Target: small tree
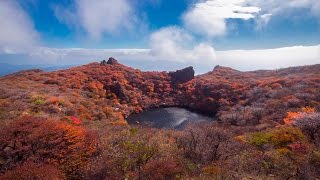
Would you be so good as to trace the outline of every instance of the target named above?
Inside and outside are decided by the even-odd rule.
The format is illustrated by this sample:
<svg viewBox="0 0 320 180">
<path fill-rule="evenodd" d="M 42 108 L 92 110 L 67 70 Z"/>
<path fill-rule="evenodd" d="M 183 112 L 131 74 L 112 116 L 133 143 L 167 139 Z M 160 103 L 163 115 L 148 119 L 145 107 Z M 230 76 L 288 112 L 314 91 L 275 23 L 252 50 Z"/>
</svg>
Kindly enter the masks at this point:
<svg viewBox="0 0 320 180">
<path fill-rule="evenodd" d="M 225 130 L 217 127 L 209 126 L 204 125 L 199 127 L 191 127 L 186 130 L 181 136 L 177 138 L 177 142 L 178 146 L 183 152 L 185 157 L 197 163 L 206 163 L 217 160 L 221 157 L 222 153 L 221 151 L 226 144 L 230 137 Z"/>
</svg>

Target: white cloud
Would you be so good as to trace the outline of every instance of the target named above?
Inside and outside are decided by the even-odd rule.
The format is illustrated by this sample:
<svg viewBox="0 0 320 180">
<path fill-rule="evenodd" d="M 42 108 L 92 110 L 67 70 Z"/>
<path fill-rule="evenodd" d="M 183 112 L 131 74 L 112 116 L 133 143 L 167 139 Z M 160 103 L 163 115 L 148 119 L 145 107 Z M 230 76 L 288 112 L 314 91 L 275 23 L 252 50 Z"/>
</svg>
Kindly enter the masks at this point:
<svg viewBox="0 0 320 180">
<path fill-rule="evenodd" d="M 320 45 L 316 46 L 302 46 L 286 47 L 274 49 L 249 50 L 239 50 L 221 51 L 217 51 L 217 61 L 216 63 L 221 65 L 226 66 L 232 67 L 241 70 L 246 70 L 269 69 L 283 68 L 285 67 L 305 65 L 320 64 Z"/>
<path fill-rule="evenodd" d="M 257 20 L 259 25 L 263 24 L 267 25 L 267 23 L 262 22 L 259 22 L 260 20 L 265 21 L 265 18 L 262 17 L 266 14 L 270 14 L 269 18 L 267 22 L 271 19 L 271 17 L 284 17 L 292 18 L 292 14 L 298 15 L 300 14 L 294 14 L 297 12 L 301 13 L 301 11 L 296 11 L 299 10 L 304 10 L 305 12 L 309 12 L 312 16 L 319 19 L 320 21 L 320 1 L 318 0 L 291 0 L 287 1 L 273 0 L 265 1 L 267 0 L 246 0 L 246 3 L 250 5 L 259 7 L 261 8 L 260 19 Z"/>
<path fill-rule="evenodd" d="M 137 18 L 131 4 L 129 0 L 74 0 L 74 7 L 70 9 L 66 9 L 59 6 L 55 6 L 54 9 L 55 14 L 60 21 L 65 23 L 71 26 L 76 26 L 77 24 L 86 31 L 91 38 L 98 40 L 102 37 L 104 33 L 108 33 L 113 34 L 134 28 L 137 23 Z"/>
<path fill-rule="evenodd" d="M 271 0 L 267 1 L 263 0 L 246 0 L 247 4 L 248 4 L 259 7 L 262 9 L 262 13 L 281 14 L 287 13 L 288 11 L 298 9 L 304 8 L 310 10 L 308 11 L 312 11 L 312 9 L 319 10 L 320 10 L 319 3 L 319 1 L 317 0 L 295 0 L 281 1 Z"/>
<path fill-rule="evenodd" d="M 269 23 L 269 21 L 276 17 L 285 17 L 291 19 L 292 15 L 301 16 L 302 11 L 306 12 L 310 15 L 320 20 L 320 0 L 288 0 L 284 1 L 278 0 L 198 0 L 182 17 L 186 28 L 196 33 L 210 38 L 224 35 L 228 29 L 226 22 L 229 19 L 240 19 L 244 20 L 253 19 L 256 21 L 257 25 L 256 29 L 261 29 Z"/>
<path fill-rule="evenodd" d="M 257 30 L 261 30 L 263 28 L 268 24 L 272 17 L 272 14 L 268 13 L 269 14 L 264 14 L 260 16 L 256 19 L 257 26 L 256 27 Z"/>
<path fill-rule="evenodd" d="M 8 1 L 4 0 L 0 2 L 0 47 L 5 51 L 10 51 L 10 47 L 15 47 L 24 48 L 38 44 L 38 36 L 39 36 L 34 27 L 32 22 L 29 17 L 20 6 L 16 1 Z M 13 53 L 15 52 L 10 52 Z"/>
<path fill-rule="evenodd" d="M 151 55 L 159 59 L 169 59 L 180 62 L 205 63 L 211 62 L 215 60 L 215 50 L 210 45 L 203 43 L 196 45 L 192 47 L 187 46 L 194 44 L 193 37 L 184 30 L 178 27 L 167 27 L 159 30 L 153 33 L 150 38 Z M 205 57 L 206 61 L 202 61 Z"/>
<path fill-rule="evenodd" d="M 226 19 L 241 19 L 246 20 L 254 18 L 256 14 L 260 11 L 260 8 L 254 6 L 250 6 L 246 5 L 246 0 L 207 0 L 205 1 L 201 1 L 195 4 L 184 14 L 183 18 L 185 26 L 189 29 L 196 33 L 204 35 L 210 38 L 215 36 L 219 36 L 225 34 L 226 30 Z"/>
</svg>

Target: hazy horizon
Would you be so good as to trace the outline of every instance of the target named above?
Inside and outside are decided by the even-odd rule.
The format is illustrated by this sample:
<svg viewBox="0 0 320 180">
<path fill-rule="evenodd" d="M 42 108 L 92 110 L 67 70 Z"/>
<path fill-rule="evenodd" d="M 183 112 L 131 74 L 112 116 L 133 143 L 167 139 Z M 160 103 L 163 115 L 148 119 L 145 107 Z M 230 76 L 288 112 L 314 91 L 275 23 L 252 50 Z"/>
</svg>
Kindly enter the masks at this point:
<svg viewBox="0 0 320 180">
<path fill-rule="evenodd" d="M 180 1 L 158 0 L 147 1 L 127 0 L 103 0 L 94 2 L 87 0 L 71 0 L 66 2 L 31 0 L 0 1 L 0 24 L 2 28 L 0 34 L 0 63 L 33 65 L 44 64 L 51 66 L 80 65 L 112 57 L 118 59 L 121 63 L 144 70 L 171 70 L 189 65 L 194 66 L 198 74 L 210 71 L 216 65 L 227 66 L 239 70 L 246 71 L 264 69 L 275 69 L 320 63 L 320 3 L 314 0 L 292 0 L 277 2 L 272 1 L 268 2 L 257 0 L 186 0 Z"/>
</svg>

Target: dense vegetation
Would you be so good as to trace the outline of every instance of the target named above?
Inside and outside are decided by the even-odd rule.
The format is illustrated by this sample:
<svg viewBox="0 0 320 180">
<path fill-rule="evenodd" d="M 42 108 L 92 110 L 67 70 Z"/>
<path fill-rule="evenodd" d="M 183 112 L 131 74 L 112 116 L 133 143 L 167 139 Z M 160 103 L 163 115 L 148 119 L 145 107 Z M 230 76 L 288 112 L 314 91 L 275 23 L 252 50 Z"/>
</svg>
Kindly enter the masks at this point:
<svg viewBox="0 0 320 180">
<path fill-rule="evenodd" d="M 175 72 L 144 72 L 120 64 L 111 58 L 108 62 L 96 63 L 53 72 L 45 72 L 38 70 L 24 71 L 0 78 L 0 179 L 125 179 L 187 179 L 191 178 L 226 179 L 252 178 L 257 179 L 314 179 L 320 176 L 320 65 L 298 67 L 269 71 L 240 72 L 229 68 L 218 66 L 206 74 L 193 77 L 193 71 L 191 67 Z M 192 125 L 181 131 L 140 127 L 130 127 L 125 120 L 128 115 L 159 106 L 177 106 L 192 109 L 216 117 L 217 122 Z"/>
</svg>

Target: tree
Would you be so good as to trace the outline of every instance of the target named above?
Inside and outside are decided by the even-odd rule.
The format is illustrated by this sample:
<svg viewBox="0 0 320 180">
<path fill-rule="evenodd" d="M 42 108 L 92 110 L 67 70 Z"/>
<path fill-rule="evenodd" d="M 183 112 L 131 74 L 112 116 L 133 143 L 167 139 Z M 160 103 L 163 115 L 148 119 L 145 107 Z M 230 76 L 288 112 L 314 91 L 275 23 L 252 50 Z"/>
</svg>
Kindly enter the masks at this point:
<svg viewBox="0 0 320 180">
<path fill-rule="evenodd" d="M 221 157 L 222 153 L 221 151 L 227 143 L 230 138 L 230 136 L 224 129 L 217 127 L 204 125 L 200 125 L 199 127 L 192 126 L 185 130 L 181 136 L 177 138 L 177 142 L 178 146 L 182 151 L 185 157 L 197 163 L 207 163 L 218 160 Z"/>
</svg>

